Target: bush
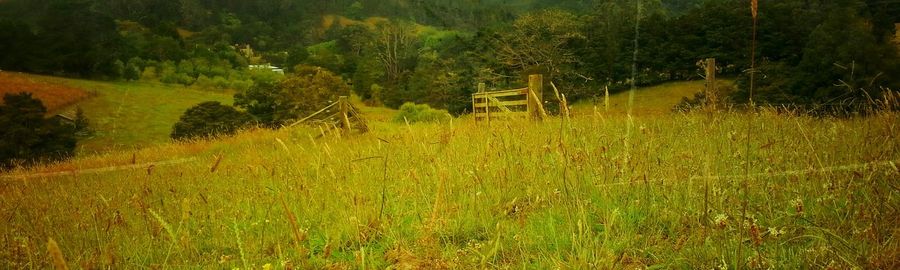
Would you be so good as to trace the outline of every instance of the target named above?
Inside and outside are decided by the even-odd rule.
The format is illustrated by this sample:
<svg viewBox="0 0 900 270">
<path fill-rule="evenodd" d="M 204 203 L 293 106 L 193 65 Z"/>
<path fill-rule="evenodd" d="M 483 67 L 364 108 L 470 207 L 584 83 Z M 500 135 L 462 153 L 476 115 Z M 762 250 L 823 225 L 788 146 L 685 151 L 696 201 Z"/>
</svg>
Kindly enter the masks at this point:
<svg viewBox="0 0 900 270">
<path fill-rule="evenodd" d="M 416 104 L 411 102 L 407 102 L 400 107 L 400 111 L 394 119 L 397 122 L 404 122 L 408 121 L 409 123 L 426 122 L 438 122 L 447 121 L 452 117 L 447 111 L 435 109 L 426 104 Z"/>
<path fill-rule="evenodd" d="M 177 140 L 200 138 L 208 138 L 234 134 L 240 129 L 249 126 L 253 120 L 252 116 L 245 112 L 236 110 L 234 107 L 223 105 L 218 102 L 211 101 L 202 103 L 187 110 L 181 117 L 180 121 L 173 126 L 173 130 L 170 137 Z"/>
</svg>

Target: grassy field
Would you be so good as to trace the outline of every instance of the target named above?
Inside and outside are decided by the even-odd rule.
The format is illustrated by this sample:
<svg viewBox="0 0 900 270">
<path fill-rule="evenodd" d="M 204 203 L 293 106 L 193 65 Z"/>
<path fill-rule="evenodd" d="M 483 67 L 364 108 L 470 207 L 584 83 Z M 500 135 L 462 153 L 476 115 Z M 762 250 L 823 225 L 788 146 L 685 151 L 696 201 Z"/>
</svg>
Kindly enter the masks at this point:
<svg viewBox="0 0 900 270">
<path fill-rule="evenodd" d="M 6 76 L 20 81 L 31 81 L 39 83 L 45 91 L 39 91 L 36 96 L 43 100 L 50 100 L 50 107 L 56 111 L 75 106 L 81 107 L 95 132 L 92 137 L 79 141 L 78 149 L 79 155 L 113 151 L 128 150 L 168 143 L 172 126 L 177 122 L 182 113 L 190 107 L 205 101 L 219 101 L 225 104 L 231 104 L 233 93 L 226 91 L 208 91 L 148 82 L 102 82 L 23 74 L 18 73 L 8 76 L 4 72 L 0 74 L 0 83 Z M 72 89 L 87 93 L 92 93 L 92 97 L 77 95 L 74 90 L 62 91 Z"/>
<path fill-rule="evenodd" d="M 84 157 L 62 164 L 12 173 L 52 172 L 136 164 L 119 170 L 21 179 L 0 177 L 0 264 L 4 268 L 51 268 L 53 255 L 61 255 L 68 265 L 86 268 L 327 269 L 469 269 L 477 268 L 546 269 L 727 268 L 760 269 L 895 269 L 900 266 L 900 199 L 898 186 L 900 155 L 900 116 L 888 113 L 868 118 L 826 119 L 764 113 L 724 113 L 716 116 L 675 114 L 635 117 L 633 125 L 620 116 L 581 116 L 570 121 L 514 122 L 487 127 L 461 120 L 446 125 L 378 123 L 372 132 L 343 138 L 303 128 L 275 131 L 255 130 L 222 140 L 157 146 L 135 151 Z M 175 159 L 183 163 L 152 165 L 146 162 Z M 53 239 L 60 247 L 48 255 L 48 239 Z"/>
</svg>

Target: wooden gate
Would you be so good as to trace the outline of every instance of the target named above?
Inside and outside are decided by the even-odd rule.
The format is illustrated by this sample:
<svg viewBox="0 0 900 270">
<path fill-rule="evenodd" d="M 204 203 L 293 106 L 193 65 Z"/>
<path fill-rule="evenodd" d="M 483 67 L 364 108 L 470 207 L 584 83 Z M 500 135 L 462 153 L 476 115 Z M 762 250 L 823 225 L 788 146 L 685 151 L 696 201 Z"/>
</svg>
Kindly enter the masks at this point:
<svg viewBox="0 0 900 270">
<path fill-rule="evenodd" d="M 292 127 L 301 124 L 309 124 L 317 126 L 323 130 L 323 135 L 325 130 L 340 129 L 345 133 L 349 133 L 354 129 L 358 129 L 360 133 L 364 133 L 368 131 L 368 126 L 367 122 L 362 116 L 359 111 L 349 100 L 348 96 L 340 96 L 337 102 L 335 102 L 312 114 L 290 125 Z"/>
<path fill-rule="evenodd" d="M 530 118 L 539 120 L 545 117 L 546 113 L 542 105 L 542 86 L 543 84 L 542 75 L 529 75 L 529 87 L 518 89 L 505 90 L 486 92 L 484 83 L 478 84 L 478 92 L 472 95 L 472 106 L 475 121 L 489 121 L 499 119 L 523 119 Z"/>
</svg>

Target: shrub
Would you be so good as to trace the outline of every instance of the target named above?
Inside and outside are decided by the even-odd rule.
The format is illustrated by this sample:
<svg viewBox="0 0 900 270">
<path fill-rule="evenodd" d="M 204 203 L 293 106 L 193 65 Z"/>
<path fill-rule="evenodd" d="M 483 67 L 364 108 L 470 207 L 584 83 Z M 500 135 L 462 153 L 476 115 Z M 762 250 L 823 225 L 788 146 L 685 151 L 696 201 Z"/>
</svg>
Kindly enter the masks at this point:
<svg viewBox="0 0 900 270">
<path fill-rule="evenodd" d="M 235 134 L 239 129 L 249 126 L 253 119 L 248 113 L 236 110 L 233 106 L 222 105 L 218 102 L 211 101 L 202 103 L 187 110 L 181 117 L 180 121 L 173 126 L 173 130 L 170 137 L 177 140 L 200 138 L 206 138 L 231 135 Z"/>
<path fill-rule="evenodd" d="M 422 122 L 437 122 L 446 121 L 451 118 L 450 114 L 444 110 L 433 109 L 428 104 L 416 104 L 411 102 L 407 102 L 401 106 L 398 114 L 393 120 L 397 122 L 403 122 L 407 121 L 411 123 Z"/>
</svg>

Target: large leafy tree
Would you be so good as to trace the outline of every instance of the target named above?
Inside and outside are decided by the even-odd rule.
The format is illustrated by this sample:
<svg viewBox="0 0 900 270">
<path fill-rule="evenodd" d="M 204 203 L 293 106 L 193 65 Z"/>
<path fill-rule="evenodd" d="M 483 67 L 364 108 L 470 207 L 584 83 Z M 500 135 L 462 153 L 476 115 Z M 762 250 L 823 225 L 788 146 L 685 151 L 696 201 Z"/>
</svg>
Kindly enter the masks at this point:
<svg viewBox="0 0 900 270">
<path fill-rule="evenodd" d="M 339 76 L 329 71 L 319 67 L 305 66 L 295 68 L 294 73 L 286 77 L 276 85 L 276 90 L 277 96 L 275 100 L 274 122 L 282 124 L 304 117 L 338 100 L 339 96 L 349 96 L 351 91 L 349 85 Z"/>
<path fill-rule="evenodd" d="M 350 86 L 339 76 L 321 67 L 301 66 L 295 67 L 293 73 L 277 81 L 270 80 L 258 82 L 248 90 L 235 95 L 235 102 L 236 106 L 243 108 L 256 117 L 263 125 L 274 128 L 306 116 L 338 100 L 339 96 L 350 96 Z"/>
<path fill-rule="evenodd" d="M 16 165 L 27 165 L 39 162 L 59 160 L 73 156 L 76 144 L 75 131 L 72 126 L 63 124 L 55 119 L 45 119 L 46 110 L 41 101 L 32 97 L 30 93 L 21 93 L 19 94 L 8 94 L 3 97 L 3 103 L 0 107 L 0 131 L 0 168 L 9 168 Z"/>
<path fill-rule="evenodd" d="M 546 10 L 523 15 L 513 22 L 511 27 L 506 32 L 502 33 L 495 43 L 495 48 L 498 58 L 506 65 L 516 70 L 523 71 L 530 70 L 538 67 L 546 73 L 553 75 L 573 72 L 567 68 L 579 62 L 574 46 L 582 41 L 585 37 L 579 26 L 579 18 L 571 12 L 560 10 Z"/>
</svg>

